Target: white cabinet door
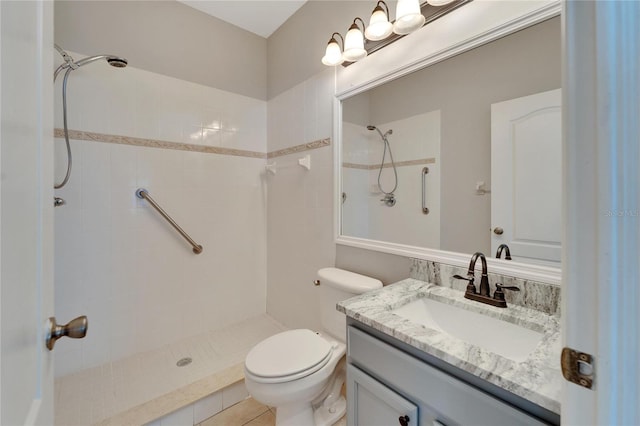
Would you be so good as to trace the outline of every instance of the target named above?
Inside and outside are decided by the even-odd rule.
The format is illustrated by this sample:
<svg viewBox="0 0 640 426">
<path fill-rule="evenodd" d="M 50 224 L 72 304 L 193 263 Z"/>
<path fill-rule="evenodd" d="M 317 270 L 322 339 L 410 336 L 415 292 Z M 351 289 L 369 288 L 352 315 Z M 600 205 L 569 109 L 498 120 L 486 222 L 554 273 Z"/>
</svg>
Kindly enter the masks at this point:
<svg viewBox="0 0 640 426">
<path fill-rule="evenodd" d="M 0 425 L 53 424 L 53 387 L 52 354 L 45 348 L 44 329 L 47 318 L 53 314 L 52 279 L 52 253 L 53 191 L 52 172 L 53 154 L 52 99 L 53 3 L 45 1 L 0 1 L 0 92 L 1 96 L 0 113 L 1 118 L 0 137 L 0 230 L 1 340 Z"/>
<path fill-rule="evenodd" d="M 494 104 L 491 109 L 491 172 L 491 202 L 492 250 L 494 254 L 500 244 L 508 244 L 513 260 L 525 260 L 530 263 L 558 266 L 561 258 L 562 212 L 562 159 L 561 90 L 557 89 Z"/>
<path fill-rule="evenodd" d="M 347 400 L 349 405 L 347 415 L 348 426 L 418 426 L 418 407 L 349 363 L 347 369 Z"/>
</svg>

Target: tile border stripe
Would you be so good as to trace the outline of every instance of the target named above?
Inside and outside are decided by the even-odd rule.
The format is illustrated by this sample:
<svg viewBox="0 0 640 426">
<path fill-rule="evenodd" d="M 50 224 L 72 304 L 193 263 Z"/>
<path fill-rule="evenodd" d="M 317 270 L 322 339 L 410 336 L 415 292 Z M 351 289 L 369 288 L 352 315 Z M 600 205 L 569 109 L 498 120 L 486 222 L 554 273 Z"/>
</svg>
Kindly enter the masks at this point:
<svg viewBox="0 0 640 426">
<path fill-rule="evenodd" d="M 436 162 L 435 158 L 423 158 L 425 159 L 420 159 L 403 161 L 395 163 L 397 167 L 411 166 L 416 165 L 431 164 L 435 164 Z M 379 164 L 370 164 L 372 165 L 354 163 L 344 162 L 343 161 L 342 166 L 346 168 L 358 169 L 367 170 L 373 170 L 379 168 Z M 392 167 L 391 163 L 385 163 L 383 168 L 388 168 Z"/>
<path fill-rule="evenodd" d="M 151 139 L 84 131 L 69 129 L 69 135 L 70 139 L 76 140 L 118 144 L 147 147 L 206 153 L 264 159 L 277 157 L 291 154 L 315 149 L 331 145 L 331 139 L 327 138 L 267 153 L 229 148 L 198 145 Z M 54 128 L 54 138 L 64 138 L 63 129 Z"/>
<path fill-rule="evenodd" d="M 267 158 L 269 159 L 292 154 L 315 149 L 331 145 L 331 138 L 326 138 L 324 139 L 318 140 L 304 144 L 291 147 L 279 150 L 273 151 L 267 154 Z"/>
<path fill-rule="evenodd" d="M 74 130 L 69 130 L 69 139 L 129 145 L 178 150 L 187 151 L 208 153 L 237 156 L 266 159 L 266 154 L 258 152 L 245 150 L 180 143 L 160 140 L 133 137 L 127 136 L 106 134 Z M 54 137 L 64 138 L 63 129 L 56 128 L 54 131 Z"/>
</svg>

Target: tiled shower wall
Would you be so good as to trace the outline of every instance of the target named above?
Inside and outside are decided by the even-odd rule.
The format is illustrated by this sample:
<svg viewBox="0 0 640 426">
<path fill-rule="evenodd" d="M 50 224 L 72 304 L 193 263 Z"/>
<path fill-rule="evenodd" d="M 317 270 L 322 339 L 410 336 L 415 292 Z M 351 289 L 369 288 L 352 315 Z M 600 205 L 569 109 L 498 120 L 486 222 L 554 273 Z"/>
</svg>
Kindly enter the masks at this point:
<svg viewBox="0 0 640 426">
<path fill-rule="evenodd" d="M 276 158 L 276 175 L 268 175 L 268 225 L 267 312 L 288 327 L 320 328 L 319 288 L 313 285 L 317 270 L 323 267 L 333 266 L 335 261 L 335 246 L 333 242 L 333 144 L 301 153 L 295 153 Z M 332 107 L 334 88 L 334 69 L 328 69 L 276 96 L 268 101 L 268 151 L 272 152 L 331 137 L 332 127 Z M 306 154 L 311 155 L 311 170 L 306 170 L 297 165 L 297 159 Z"/>
<path fill-rule="evenodd" d="M 55 299 L 58 322 L 66 322 L 79 315 L 88 315 L 90 331 L 84 340 L 65 339 L 56 345 L 56 374 L 60 376 L 164 345 L 178 339 L 221 327 L 264 312 L 266 300 L 266 184 L 264 172 L 266 145 L 266 102 L 129 67 L 117 70 L 101 61 L 73 71 L 68 82 L 69 128 L 77 130 L 206 146 L 239 149 L 260 153 L 257 158 L 87 141 L 72 140 L 73 168 L 70 184 L 55 193 L 68 203 L 55 209 Z M 144 201 L 137 199 L 134 194 L 137 187 L 144 187 L 204 249 L 202 254 L 194 256 L 189 245 Z M 63 139 L 56 138 L 56 182 L 61 181 L 66 163 Z M 61 75 L 56 84 L 56 128 L 62 128 Z"/>
</svg>

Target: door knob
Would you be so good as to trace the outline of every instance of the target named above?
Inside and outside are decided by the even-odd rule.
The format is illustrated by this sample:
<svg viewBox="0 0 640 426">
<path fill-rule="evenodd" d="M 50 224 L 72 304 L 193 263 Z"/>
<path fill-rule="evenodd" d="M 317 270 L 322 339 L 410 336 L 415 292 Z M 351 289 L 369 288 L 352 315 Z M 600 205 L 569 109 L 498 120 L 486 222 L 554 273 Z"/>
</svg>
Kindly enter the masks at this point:
<svg viewBox="0 0 640 426">
<path fill-rule="evenodd" d="M 57 325 L 55 317 L 50 317 L 48 321 L 48 325 L 46 337 L 46 346 L 49 350 L 53 350 L 56 341 L 60 338 L 64 336 L 76 339 L 85 337 L 88 329 L 88 320 L 86 316 L 81 316 L 76 318 L 64 325 Z"/>
<path fill-rule="evenodd" d="M 503 228 L 499 227 L 495 227 L 497 228 L 494 228 L 493 232 L 497 235 L 502 235 L 504 231 Z"/>
</svg>

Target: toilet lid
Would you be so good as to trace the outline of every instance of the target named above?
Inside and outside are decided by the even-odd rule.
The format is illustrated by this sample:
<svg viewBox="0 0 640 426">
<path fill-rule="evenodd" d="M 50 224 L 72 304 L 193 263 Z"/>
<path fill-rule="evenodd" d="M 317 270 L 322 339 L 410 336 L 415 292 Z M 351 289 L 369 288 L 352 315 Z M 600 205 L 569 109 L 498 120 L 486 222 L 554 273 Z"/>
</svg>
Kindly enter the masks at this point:
<svg viewBox="0 0 640 426">
<path fill-rule="evenodd" d="M 312 370 L 309 374 L 322 367 L 329 359 L 331 352 L 331 344 L 327 341 L 309 329 L 299 329 L 282 332 L 266 339 L 255 346 L 246 357 L 245 364 L 247 371 L 256 376 L 267 378 L 280 378 L 295 375 Z"/>
</svg>

